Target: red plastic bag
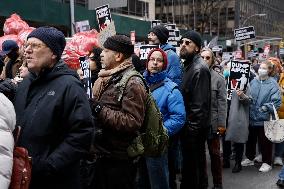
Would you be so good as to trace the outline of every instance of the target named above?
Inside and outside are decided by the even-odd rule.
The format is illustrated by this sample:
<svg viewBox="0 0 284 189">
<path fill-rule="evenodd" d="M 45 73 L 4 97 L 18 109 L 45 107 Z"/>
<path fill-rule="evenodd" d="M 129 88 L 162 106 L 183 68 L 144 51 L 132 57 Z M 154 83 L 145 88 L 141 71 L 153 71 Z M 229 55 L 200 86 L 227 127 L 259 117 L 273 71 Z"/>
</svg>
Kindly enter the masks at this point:
<svg viewBox="0 0 284 189">
<path fill-rule="evenodd" d="M 19 15 L 15 14 L 13 14 L 9 17 L 11 18 L 6 19 L 5 23 L 4 24 L 3 30 L 5 35 L 13 34 L 18 35 L 22 30 L 30 28 L 29 27 L 29 26 L 26 22 L 21 19 Z"/>
<path fill-rule="evenodd" d="M 36 28 L 30 27 L 27 29 L 21 30 L 18 35 L 19 42 L 22 44 L 24 44 L 26 42 L 27 38 L 27 36 Z"/>
<path fill-rule="evenodd" d="M 67 43 L 65 49 L 63 53 L 62 58 L 71 69 L 77 69 L 80 67 L 79 58 L 80 56 L 84 56 L 88 55 L 90 50 L 92 50 L 94 46 L 99 46 L 98 37 L 98 32 L 95 30 L 92 30 L 88 31 L 76 33 Z"/>
</svg>

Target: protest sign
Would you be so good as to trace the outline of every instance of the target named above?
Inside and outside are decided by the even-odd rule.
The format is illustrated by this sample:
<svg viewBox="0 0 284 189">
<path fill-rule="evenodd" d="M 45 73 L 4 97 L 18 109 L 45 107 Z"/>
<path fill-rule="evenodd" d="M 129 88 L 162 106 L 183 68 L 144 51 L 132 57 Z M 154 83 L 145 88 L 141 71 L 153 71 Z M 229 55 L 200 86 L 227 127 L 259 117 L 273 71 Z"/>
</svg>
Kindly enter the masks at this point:
<svg viewBox="0 0 284 189">
<path fill-rule="evenodd" d="M 134 46 L 136 38 L 135 33 L 135 31 L 130 31 L 130 36 L 131 42 Z"/>
<path fill-rule="evenodd" d="M 114 22 L 111 22 L 106 28 L 99 33 L 99 38 L 98 36 L 100 45 L 102 47 L 104 43 L 107 39 L 109 37 L 116 35 L 116 32 Z"/>
<path fill-rule="evenodd" d="M 239 28 L 234 30 L 234 34 L 235 38 L 236 41 L 240 41 L 250 39 L 255 38 L 255 31 L 253 26 L 248 26 L 250 27 Z"/>
<path fill-rule="evenodd" d="M 240 90 L 245 91 L 249 83 L 250 69 L 250 64 L 248 60 L 233 60 L 230 62 L 231 66 L 230 71 L 230 75 L 228 79 L 227 88 L 227 95 L 228 93 L 227 99 L 230 100 L 231 100 L 232 91 L 237 89 Z"/>
<path fill-rule="evenodd" d="M 75 23 L 76 31 L 76 33 L 85 31 L 89 31 L 90 29 L 89 20 L 83 20 L 85 21 L 80 21 Z"/>
<path fill-rule="evenodd" d="M 152 49 L 156 48 L 160 48 L 159 47 L 158 45 L 141 45 L 140 48 L 140 58 L 141 62 L 142 60 L 146 61 L 149 53 Z"/>
<path fill-rule="evenodd" d="M 96 8 L 96 15 L 99 26 L 99 31 L 101 31 L 105 29 L 112 21 L 111 15 L 110 12 L 109 5 L 103 5 L 103 6 Z"/>
<path fill-rule="evenodd" d="M 86 91 L 89 98 L 92 98 L 92 88 L 91 77 L 91 73 L 89 64 L 89 60 L 88 58 L 84 56 L 85 57 L 79 57 L 80 66 L 82 71 L 83 71 L 83 82 L 84 88 Z"/>
<path fill-rule="evenodd" d="M 161 20 L 154 20 L 152 21 L 151 22 L 151 28 L 152 28 L 158 25 L 161 25 L 162 21 L 161 23 Z"/>
</svg>

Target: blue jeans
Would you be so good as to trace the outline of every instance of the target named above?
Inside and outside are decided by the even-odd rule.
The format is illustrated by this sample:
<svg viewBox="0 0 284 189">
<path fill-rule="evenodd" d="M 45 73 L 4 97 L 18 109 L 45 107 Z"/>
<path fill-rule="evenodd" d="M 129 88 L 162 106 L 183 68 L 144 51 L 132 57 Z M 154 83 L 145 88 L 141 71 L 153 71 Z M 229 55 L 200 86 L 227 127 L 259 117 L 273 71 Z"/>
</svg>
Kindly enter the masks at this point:
<svg viewBox="0 0 284 189">
<path fill-rule="evenodd" d="M 280 180 L 284 180 L 284 166 L 283 166 L 279 174 L 279 178 Z"/>
<path fill-rule="evenodd" d="M 150 184 L 151 188 L 152 189 L 169 189 L 169 181 L 168 160 L 168 153 L 164 153 L 162 156 L 153 158 L 151 157 L 146 157 L 141 161 L 145 160 L 146 165 L 143 163 L 141 163 L 139 168 L 138 175 L 138 189 L 146 188 L 148 189 Z M 146 171 L 144 170 L 147 169 Z"/>
</svg>

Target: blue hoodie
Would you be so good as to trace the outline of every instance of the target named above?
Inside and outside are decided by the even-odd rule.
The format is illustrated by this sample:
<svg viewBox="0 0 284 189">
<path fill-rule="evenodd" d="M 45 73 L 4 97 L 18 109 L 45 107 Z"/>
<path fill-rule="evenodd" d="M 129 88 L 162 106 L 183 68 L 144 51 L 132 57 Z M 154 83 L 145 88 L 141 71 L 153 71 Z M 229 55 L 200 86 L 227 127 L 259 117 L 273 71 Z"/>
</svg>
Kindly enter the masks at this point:
<svg viewBox="0 0 284 189">
<path fill-rule="evenodd" d="M 184 103 L 183 98 L 180 91 L 178 90 L 177 85 L 168 78 L 165 76 L 167 76 L 166 71 L 161 72 L 153 75 L 150 75 L 148 71 L 145 71 L 143 75 L 147 82 L 149 86 L 162 82 L 163 82 L 163 85 L 162 85 L 153 91 L 152 90 L 152 94 L 162 114 L 164 126 L 167 130 L 168 131 L 168 135 L 171 136 L 178 132 L 183 126 L 184 125 L 186 116 Z"/>
<path fill-rule="evenodd" d="M 262 81 L 257 78 L 253 79 L 251 83 L 250 82 L 252 101 L 250 105 L 250 125 L 253 126 L 264 126 L 264 121 L 268 121 L 270 117 L 270 114 L 274 115 L 273 106 L 274 105 L 277 111 L 281 104 L 281 93 L 279 89 L 278 83 L 271 76 L 267 79 Z"/>
<path fill-rule="evenodd" d="M 167 57 L 168 63 L 166 71 L 167 73 L 167 77 L 170 79 L 180 87 L 180 86 L 182 79 L 182 67 L 179 56 L 176 53 L 176 48 L 171 45 L 166 43 L 162 45 L 159 47 L 167 53 Z"/>
</svg>

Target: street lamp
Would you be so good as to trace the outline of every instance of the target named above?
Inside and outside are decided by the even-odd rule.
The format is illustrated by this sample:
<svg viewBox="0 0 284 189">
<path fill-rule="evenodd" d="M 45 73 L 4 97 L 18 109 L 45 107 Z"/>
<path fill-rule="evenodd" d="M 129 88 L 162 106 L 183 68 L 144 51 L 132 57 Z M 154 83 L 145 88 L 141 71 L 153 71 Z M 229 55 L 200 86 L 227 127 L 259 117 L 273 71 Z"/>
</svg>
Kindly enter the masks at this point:
<svg viewBox="0 0 284 189">
<path fill-rule="evenodd" d="M 246 18 L 243 22 L 241 26 L 241 27 L 245 26 L 246 22 L 251 18 L 256 16 L 263 17 L 267 15 L 263 13 L 259 13 L 261 14 L 254 14 Z"/>
</svg>

